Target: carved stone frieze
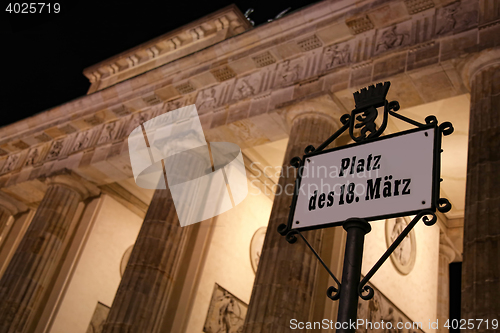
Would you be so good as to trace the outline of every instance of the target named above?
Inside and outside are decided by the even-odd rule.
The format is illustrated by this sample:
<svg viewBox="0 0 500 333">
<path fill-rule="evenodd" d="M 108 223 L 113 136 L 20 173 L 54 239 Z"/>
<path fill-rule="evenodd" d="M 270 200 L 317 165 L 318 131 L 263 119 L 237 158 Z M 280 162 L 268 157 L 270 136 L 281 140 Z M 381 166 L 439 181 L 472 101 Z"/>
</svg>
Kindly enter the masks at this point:
<svg viewBox="0 0 500 333">
<path fill-rule="evenodd" d="M 238 100 L 253 96 L 259 94 L 259 93 L 268 89 L 270 85 L 270 81 L 272 76 L 272 70 L 262 70 L 251 74 L 236 80 L 235 85 L 233 92 L 232 100 Z"/>
<path fill-rule="evenodd" d="M 323 44 L 319 38 L 315 35 L 313 35 L 309 37 L 298 41 L 297 44 L 301 49 L 304 52 L 306 52 L 320 47 L 324 45 Z"/>
<path fill-rule="evenodd" d="M 270 65 L 276 63 L 276 60 L 274 56 L 268 51 L 265 52 L 253 57 L 252 58 L 258 68 L 265 67 Z"/>
<path fill-rule="evenodd" d="M 113 140 L 116 136 L 118 132 L 119 128 L 117 128 L 118 122 L 112 122 L 104 125 L 101 130 L 101 134 L 98 140 L 98 144 L 101 144 L 109 142 Z"/>
<path fill-rule="evenodd" d="M 300 80 L 304 78 L 305 61 L 304 57 L 299 57 L 301 58 L 296 58 L 291 60 L 287 60 L 277 65 L 277 72 L 275 82 L 275 87 L 289 85 L 295 82 Z"/>
<path fill-rule="evenodd" d="M 370 19 L 366 14 L 365 16 L 363 16 L 347 20 L 346 19 L 346 24 L 353 34 L 359 34 L 374 28 L 374 26 Z"/>
<path fill-rule="evenodd" d="M 435 5 L 433 1 L 434 0 L 404 0 L 404 2 L 408 10 L 409 14 L 414 14 L 434 7 Z"/>
<path fill-rule="evenodd" d="M 172 100 L 164 104 L 163 112 L 167 112 L 170 111 L 175 110 L 182 107 L 186 105 L 186 98 L 177 98 L 179 99 Z"/>
<path fill-rule="evenodd" d="M 176 86 L 175 87 L 180 94 L 187 94 L 192 92 L 196 90 L 196 88 L 188 81 L 185 82 L 180 84 Z"/>
<path fill-rule="evenodd" d="M 435 17 L 436 21 L 436 28 L 435 32 L 437 36 L 442 36 L 466 30 L 477 25 L 478 15 L 477 2 L 471 1 L 458 1 L 439 9 Z"/>
<path fill-rule="evenodd" d="M 146 92 L 135 92 L 122 85 L 117 101 L 104 98 L 106 91 L 83 97 L 81 102 L 89 113 L 78 104 L 72 104 L 75 118 L 63 120 L 60 116 L 50 124 L 31 128 L 26 136 L 9 134 L 12 139 L 5 139 L 0 155 L 11 155 L 2 158 L 0 169 L 3 173 L 15 171 L 19 167 L 62 158 L 67 154 L 76 159 L 79 152 L 91 153 L 94 146 L 113 145 L 126 138 L 133 129 L 155 116 L 191 104 L 196 103 L 202 122 L 212 129 L 221 126 L 227 127 L 233 119 L 244 121 L 243 113 L 248 118 L 263 115 L 282 103 L 309 93 L 304 82 L 317 80 L 319 88 L 332 91 L 354 87 L 393 75 L 431 65 L 459 56 L 456 50 L 462 47 L 463 53 L 476 52 L 478 9 L 475 1 L 447 1 L 445 7 L 429 8 L 431 0 L 405 0 L 406 6 L 420 12 L 412 17 L 405 16 L 403 21 L 391 26 L 383 26 L 368 13 L 364 16 L 358 12 L 353 19 L 341 19 L 330 27 L 335 30 L 341 25 L 346 32 L 326 41 L 323 35 L 310 29 L 276 43 L 281 47 L 275 45 L 252 49 L 245 46 L 240 53 L 236 50 L 226 57 L 225 50 L 216 49 L 220 56 L 215 66 L 209 69 L 209 64 L 186 66 L 186 70 L 193 70 L 193 78 L 184 76 L 179 80 L 167 70 L 168 64 L 163 68 L 169 77 L 158 80 L 148 76 L 152 71 L 144 73 L 144 78 L 139 79 L 147 83 Z M 144 50 L 129 54 L 137 64 L 147 58 Z M 175 93 L 168 97 L 157 92 L 167 86 Z M 99 111 L 92 114 L 92 102 L 101 103 L 102 99 L 107 102 L 99 106 Z M 159 58 L 168 48 L 166 44 L 158 42 Z M 190 41 L 171 36 L 177 46 Z M 222 29 L 228 29 L 230 21 L 226 19 L 222 24 Z M 45 142 L 43 149 L 33 148 Z M 207 30 L 204 38 L 212 33 Z M 238 103 L 251 106 L 240 107 Z M 117 116 L 120 120 L 112 122 Z"/>
<path fill-rule="evenodd" d="M 40 160 L 41 154 L 41 146 L 37 147 L 35 147 L 31 149 L 30 150 L 25 161 L 24 160 L 23 166 L 30 166 L 35 164 Z"/>
<path fill-rule="evenodd" d="M 217 68 L 210 70 L 210 71 L 217 81 L 222 82 L 230 79 L 235 77 L 237 75 L 236 74 L 231 67 L 227 66 L 224 66 Z"/>
<path fill-rule="evenodd" d="M 394 25 L 384 29 L 377 31 L 377 36 L 375 44 L 374 56 L 385 52 L 394 50 L 405 46 L 410 44 L 411 21 L 407 21 L 400 24 Z"/>
<path fill-rule="evenodd" d="M 411 38 L 411 45 L 417 45 L 422 43 L 426 43 L 433 40 L 434 32 L 434 23 L 435 9 L 422 13 L 415 17 L 412 21 L 412 25 L 410 34 Z"/>
<path fill-rule="evenodd" d="M 229 96 L 234 85 L 234 80 L 231 80 L 210 88 L 203 90 L 199 92 L 196 99 L 196 103 L 197 109 L 199 113 L 203 113 L 209 110 L 212 110 L 226 102 L 229 98 Z"/>
<path fill-rule="evenodd" d="M 151 110 L 149 110 L 134 114 L 125 119 L 123 129 L 119 132 L 117 137 L 124 137 L 122 138 L 128 137 L 128 136 L 133 130 L 134 129 L 139 126 L 153 117 L 153 110 L 149 109 Z"/>
<path fill-rule="evenodd" d="M 322 57 L 321 66 L 321 70 L 324 71 L 332 69 L 337 67 L 349 65 L 353 60 L 354 45 L 354 40 L 350 40 L 350 41 L 338 44 L 331 45 L 324 48 Z"/>
<path fill-rule="evenodd" d="M 76 138 L 72 146 L 71 151 L 72 152 L 77 152 L 82 150 L 88 147 L 90 143 L 90 134 L 92 130 L 86 130 L 88 131 L 79 132 L 76 136 Z"/>
<path fill-rule="evenodd" d="M 60 139 L 53 142 L 46 157 L 46 161 L 51 160 L 58 158 L 60 156 L 64 146 L 64 139 Z"/>
<path fill-rule="evenodd" d="M 197 102 L 196 104 L 199 111 L 209 110 L 212 109 L 218 105 L 218 102 L 220 97 L 216 95 L 218 92 L 215 86 L 211 88 L 201 91 L 198 95 Z"/>
<path fill-rule="evenodd" d="M 237 81 L 234 91 L 233 95 L 233 99 L 241 99 L 252 96 L 253 95 L 257 93 L 258 85 L 259 82 L 255 76 L 250 75 L 248 76 L 238 80 Z M 252 77 L 254 80 L 251 81 Z"/>
<path fill-rule="evenodd" d="M 19 153 L 15 154 L 11 154 L 7 159 L 7 160 L 2 169 L 2 173 L 5 173 L 10 172 L 16 169 L 20 159 L 21 154 Z"/>
</svg>

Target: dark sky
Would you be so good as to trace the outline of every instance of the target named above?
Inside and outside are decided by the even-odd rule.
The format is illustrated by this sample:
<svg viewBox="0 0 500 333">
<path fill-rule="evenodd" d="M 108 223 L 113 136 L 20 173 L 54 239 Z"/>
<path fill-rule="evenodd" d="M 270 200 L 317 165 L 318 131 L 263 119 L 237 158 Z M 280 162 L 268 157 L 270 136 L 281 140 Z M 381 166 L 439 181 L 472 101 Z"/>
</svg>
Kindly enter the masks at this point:
<svg viewBox="0 0 500 333">
<path fill-rule="evenodd" d="M 318 1 L 304 0 L 282 2 L 269 0 L 215 1 L 192 2 L 183 0 L 173 1 L 169 0 L 157 1 L 142 0 L 134 2 L 124 1 L 78 1 L 73 0 L 62 3 L 58 14 L 52 13 L 21 14 L 7 13 L 3 7 L 0 15 L 2 83 L 0 108 L 1 112 L 0 127 L 25 118 L 69 101 L 85 94 L 90 84 L 82 73 L 83 69 L 222 8 L 232 3 L 236 4 L 243 13 L 249 8 L 254 8 L 254 13 L 250 16 L 258 26 L 288 7 L 293 11 Z"/>
</svg>

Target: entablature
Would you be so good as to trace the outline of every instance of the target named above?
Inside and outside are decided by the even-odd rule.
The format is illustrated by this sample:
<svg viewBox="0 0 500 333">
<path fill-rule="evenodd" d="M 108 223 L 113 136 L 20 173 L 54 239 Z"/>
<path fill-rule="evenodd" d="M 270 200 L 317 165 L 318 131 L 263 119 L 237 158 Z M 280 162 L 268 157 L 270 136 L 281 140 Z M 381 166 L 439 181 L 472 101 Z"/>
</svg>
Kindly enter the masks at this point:
<svg viewBox="0 0 500 333">
<path fill-rule="evenodd" d="M 150 118 L 189 104 L 196 104 L 207 140 L 233 142 L 246 148 L 287 137 L 287 127 L 282 115 L 274 111 L 294 101 L 322 91 L 331 94 L 341 110 L 349 111 L 353 108 L 351 92 L 371 83 L 389 78 L 395 82 L 391 91 L 405 108 L 468 92 L 460 77 L 460 66 L 470 56 L 500 43 L 500 17 L 484 16 L 476 1 L 419 1 L 420 7 L 413 1 L 362 1 L 346 6 L 345 2 L 327 1 L 316 4 L 174 61 L 135 77 L 4 128 L 5 135 L 0 144 L 0 188 L 22 181 L 30 181 L 55 168 L 71 168 L 100 185 L 132 177 L 126 139 L 131 130 Z"/>
</svg>

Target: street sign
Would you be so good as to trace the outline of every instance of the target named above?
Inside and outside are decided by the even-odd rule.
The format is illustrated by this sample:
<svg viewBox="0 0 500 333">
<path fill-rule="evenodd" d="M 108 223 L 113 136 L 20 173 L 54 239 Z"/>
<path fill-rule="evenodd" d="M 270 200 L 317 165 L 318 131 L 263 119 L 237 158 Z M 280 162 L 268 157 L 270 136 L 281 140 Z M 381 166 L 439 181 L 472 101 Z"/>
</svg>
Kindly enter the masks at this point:
<svg viewBox="0 0 500 333">
<path fill-rule="evenodd" d="M 372 299 L 375 293 L 367 283 L 405 238 L 421 218 L 427 227 L 437 222 L 436 209 L 442 213 L 448 212 L 452 206 L 448 199 L 440 197 L 440 169 L 441 139 L 455 131 L 450 121 L 439 125 L 436 117 L 431 115 L 425 118 L 425 124 L 416 121 L 397 113 L 400 108 L 398 101 L 388 102 L 386 98 L 391 82 L 384 82 L 364 88 L 354 93 L 355 109 L 349 114 L 343 114 L 339 121 L 344 125 L 316 148 L 311 145 L 305 148 L 306 156 L 292 158 L 289 164 L 298 169 L 288 223 L 278 225 L 277 230 L 291 245 L 301 238 L 337 284 L 327 289 L 327 297 L 333 300 L 339 300 L 337 323 L 342 323 L 337 333 L 354 333 L 355 329 L 349 323 L 356 322 L 359 296 L 364 300 Z M 365 235 L 372 230 L 369 221 L 416 214 L 360 282 Z M 347 231 L 344 261 L 341 283 L 300 231 L 328 227 L 341 225 Z M 381 137 L 388 123 L 390 115 L 418 128 Z M 328 150 L 323 150 L 347 130 L 354 144 Z M 383 116 L 376 122 L 380 111 Z"/>
<path fill-rule="evenodd" d="M 436 194 L 436 184 L 439 180 L 439 160 L 439 153 L 435 152 L 439 145 L 436 125 L 427 126 L 386 136 L 369 141 L 304 155 L 298 180 L 299 190 L 294 196 L 288 228 L 302 230 L 321 228 L 339 225 L 350 217 L 362 218 L 368 221 L 415 214 L 426 209 L 435 210 Z"/>
</svg>

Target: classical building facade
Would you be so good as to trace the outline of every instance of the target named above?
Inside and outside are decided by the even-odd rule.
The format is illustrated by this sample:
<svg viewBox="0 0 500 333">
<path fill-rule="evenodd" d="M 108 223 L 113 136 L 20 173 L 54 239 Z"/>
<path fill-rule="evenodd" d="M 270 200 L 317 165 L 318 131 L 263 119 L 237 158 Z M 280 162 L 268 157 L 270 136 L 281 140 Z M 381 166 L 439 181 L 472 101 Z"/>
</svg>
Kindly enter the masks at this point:
<svg viewBox="0 0 500 333">
<path fill-rule="evenodd" d="M 287 220 L 295 174 L 289 173 L 291 157 L 301 156 L 306 145 L 318 146 L 342 125 L 340 117 L 354 108 L 353 92 L 376 82 L 391 81 L 388 99 L 400 101 L 400 113 L 421 122 L 428 114 L 453 123 L 456 132 L 443 140 L 442 192 L 454 206 L 448 213 L 438 215 L 438 223 L 430 228 L 420 222 L 392 257 L 370 281 L 377 294 L 371 301 L 360 301 L 358 316 L 374 322 L 422 322 L 422 328 L 402 329 L 406 332 L 442 332 L 449 314 L 448 263 L 463 262 L 461 318 L 489 320 L 491 332 L 493 319 L 500 319 L 499 211 L 500 63 L 500 4 L 494 0 L 334 0 L 320 2 L 255 28 L 233 5 L 84 70 L 91 83 L 88 95 L 0 129 L 0 332 L 114 332 L 306 332 L 291 323 L 336 320 L 337 304 L 326 297 L 326 289 L 335 283 L 301 240 L 292 245 L 276 232 L 277 226 Z M 243 151 L 249 187 L 248 197 L 233 209 L 211 219 L 181 228 L 169 190 L 145 190 L 135 185 L 126 138 L 134 128 L 159 115 L 195 103 L 207 142 L 235 142 Z M 371 222 L 372 230 L 366 237 L 362 274 L 366 274 L 409 219 L 403 218 Z M 342 227 L 304 233 L 336 275 L 340 277 L 345 237 Z M 394 133 L 412 126 L 391 118 L 385 133 Z M 346 134 L 333 143 L 340 146 L 352 142 Z M 333 328 L 320 328 L 324 332 L 334 332 Z M 438 327 L 429 324 L 439 319 Z M 360 328 L 360 332 L 378 331 Z"/>
</svg>

